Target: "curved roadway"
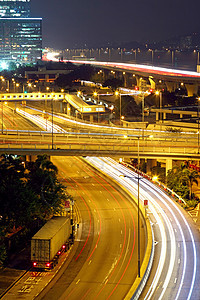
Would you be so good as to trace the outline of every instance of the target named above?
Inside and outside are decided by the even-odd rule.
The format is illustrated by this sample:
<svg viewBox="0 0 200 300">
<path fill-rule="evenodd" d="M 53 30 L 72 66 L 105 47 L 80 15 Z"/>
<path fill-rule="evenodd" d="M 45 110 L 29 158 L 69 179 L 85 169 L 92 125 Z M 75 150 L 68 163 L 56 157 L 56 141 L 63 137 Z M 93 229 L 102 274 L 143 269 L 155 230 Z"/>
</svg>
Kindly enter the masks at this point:
<svg viewBox="0 0 200 300">
<path fill-rule="evenodd" d="M 124 299 L 137 276 L 137 240 L 136 236 L 137 228 L 137 214 L 133 206 L 132 201 L 126 194 L 121 194 L 114 185 L 92 168 L 77 158 L 54 158 L 53 162 L 58 166 L 63 183 L 67 184 L 69 192 L 74 195 L 78 207 L 82 216 L 82 220 L 78 231 L 82 230 L 79 240 L 74 243 L 77 249 L 74 257 L 61 277 L 49 291 L 45 291 L 45 295 L 42 294 L 38 299 L 76 299 Z M 145 226 L 141 232 L 142 258 L 144 254 L 145 240 L 144 242 Z"/>
<path fill-rule="evenodd" d="M 199 286 L 200 276 L 200 254 L 199 233 L 195 227 L 191 224 L 191 220 L 185 211 L 163 191 L 159 187 L 145 179 L 141 178 L 140 183 L 140 194 L 141 206 L 144 199 L 148 199 L 149 203 L 149 208 L 148 212 L 154 232 L 155 238 L 155 258 L 150 278 L 140 299 L 193 299 L 195 300 L 200 299 L 200 290 Z M 86 159 L 108 174 L 117 181 L 128 189 L 133 195 L 137 196 L 137 174 L 129 170 L 123 166 L 110 159 L 88 158 Z"/>
</svg>

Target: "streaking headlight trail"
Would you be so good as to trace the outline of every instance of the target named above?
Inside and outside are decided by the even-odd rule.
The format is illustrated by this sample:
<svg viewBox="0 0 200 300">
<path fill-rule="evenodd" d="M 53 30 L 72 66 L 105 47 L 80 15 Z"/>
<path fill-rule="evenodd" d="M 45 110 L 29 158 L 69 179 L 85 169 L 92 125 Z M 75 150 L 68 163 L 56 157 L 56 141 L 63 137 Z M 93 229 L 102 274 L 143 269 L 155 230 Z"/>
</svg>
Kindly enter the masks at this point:
<svg viewBox="0 0 200 300">
<path fill-rule="evenodd" d="M 151 182 L 144 178 L 140 179 L 140 196 L 141 206 L 144 199 L 149 199 L 149 210 L 148 212 L 150 220 L 153 223 L 154 235 L 160 247 L 160 251 L 157 249 L 155 260 L 157 265 L 156 269 L 149 279 L 148 290 L 144 289 L 144 296 L 142 293 L 142 299 L 177 299 L 200 299 L 200 293 L 197 280 L 199 276 L 198 270 L 199 260 L 197 260 L 197 250 L 193 232 L 188 223 L 187 217 L 176 203 L 162 190 Z M 138 174 L 109 158 L 101 158 L 87 157 L 86 160 L 99 169 L 114 179 L 127 189 L 133 196 L 137 198 L 137 182 Z M 154 229 L 159 228 L 159 232 Z"/>
</svg>

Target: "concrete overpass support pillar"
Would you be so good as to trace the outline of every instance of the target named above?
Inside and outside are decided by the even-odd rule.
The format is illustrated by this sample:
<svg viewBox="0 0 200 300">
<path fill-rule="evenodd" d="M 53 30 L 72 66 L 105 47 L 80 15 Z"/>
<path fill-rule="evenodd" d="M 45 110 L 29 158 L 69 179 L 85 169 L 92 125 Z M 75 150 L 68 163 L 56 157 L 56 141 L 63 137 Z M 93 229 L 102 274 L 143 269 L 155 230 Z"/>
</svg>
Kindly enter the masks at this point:
<svg viewBox="0 0 200 300">
<path fill-rule="evenodd" d="M 197 95 L 198 89 L 198 85 L 196 84 L 185 84 L 186 90 L 187 88 L 187 93 L 188 97 L 192 97 L 193 95 Z"/>
<path fill-rule="evenodd" d="M 137 84 L 137 88 L 138 86 L 139 90 L 142 90 L 142 84 L 143 80 L 142 77 L 136 76 L 135 76 Z"/>
<path fill-rule="evenodd" d="M 70 116 L 71 114 L 71 110 L 70 105 L 71 104 L 67 103 L 67 115 Z"/>
<path fill-rule="evenodd" d="M 155 159 L 147 159 L 147 174 L 151 174 L 151 171 L 152 167 L 157 166 L 157 160 Z"/>
<path fill-rule="evenodd" d="M 64 103 L 60 102 L 60 113 L 64 112 L 63 111 L 63 104 Z"/>
<path fill-rule="evenodd" d="M 166 86 L 168 91 L 170 92 L 174 92 L 176 88 L 176 86 L 177 86 L 175 82 L 166 82 Z"/>
<path fill-rule="evenodd" d="M 127 75 L 124 71 L 122 74 L 123 74 L 124 83 L 124 87 L 127 87 Z"/>
<path fill-rule="evenodd" d="M 91 113 L 90 115 L 90 122 L 93 123 L 94 119 L 93 115 Z"/>
<path fill-rule="evenodd" d="M 171 159 L 166 159 L 166 175 L 167 177 L 168 170 L 172 169 L 173 164 L 173 160 Z"/>
<path fill-rule="evenodd" d="M 31 156 L 29 155 L 25 155 L 25 160 L 28 162 L 30 162 Z"/>
<path fill-rule="evenodd" d="M 166 120 L 166 115 L 167 115 L 165 111 L 163 114 L 163 119 Z"/>
<path fill-rule="evenodd" d="M 140 77 L 136 75 L 136 77 L 135 75 L 137 87 L 141 86 L 140 85 Z"/>
<path fill-rule="evenodd" d="M 159 119 L 159 113 L 160 112 L 156 111 L 156 121 L 160 120 Z"/>
<path fill-rule="evenodd" d="M 149 76 L 149 81 L 151 85 L 151 89 L 155 90 L 156 89 L 156 85 L 155 81 L 151 78 Z"/>
<path fill-rule="evenodd" d="M 183 114 L 180 114 L 180 118 L 183 118 Z"/>
<path fill-rule="evenodd" d="M 35 162 L 37 158 L 37 155 L 26 155 L 26 161 L 29 162 Z"/>
</svg>

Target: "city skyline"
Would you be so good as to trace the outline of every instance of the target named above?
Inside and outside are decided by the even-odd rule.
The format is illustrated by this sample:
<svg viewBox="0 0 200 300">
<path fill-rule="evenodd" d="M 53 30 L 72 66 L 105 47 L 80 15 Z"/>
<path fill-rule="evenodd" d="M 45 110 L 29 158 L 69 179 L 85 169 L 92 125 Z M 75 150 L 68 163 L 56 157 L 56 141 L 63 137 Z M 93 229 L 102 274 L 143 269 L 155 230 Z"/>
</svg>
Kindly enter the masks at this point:
<svg viewBox="0 0 200 300">
<path fill-rule="evenodd" d="M 175 2 L 171 0 L 164 3 L 156 0 L 152 2 L 145 0 L 141 2 L 132 1 L 128 0 L 122 4 L 120 0 L 111 0 L 107 2 L 105 0 L 94 2 L 88 0 L 80 3 L 61 0 L 59 2 L 43 0 L 43 1 L 36 0 L 31 3 L 33 16 L 40 16 L 44 19 L 43 28 L 43 47 L 49 46 L 50 47 L 61 49 L 83 46 L 104 46 L 114 42 L 118 43 L 131 41 L 148 42 L 157 41 L 170 38 L 177 35 L 186 34 L 197 31 L 199 27 L 198 14 L 200 7 L 200 3 L 195 0 L 193 2 L 193 6 L 188 6 L 186 0 Z"/>
</svg>

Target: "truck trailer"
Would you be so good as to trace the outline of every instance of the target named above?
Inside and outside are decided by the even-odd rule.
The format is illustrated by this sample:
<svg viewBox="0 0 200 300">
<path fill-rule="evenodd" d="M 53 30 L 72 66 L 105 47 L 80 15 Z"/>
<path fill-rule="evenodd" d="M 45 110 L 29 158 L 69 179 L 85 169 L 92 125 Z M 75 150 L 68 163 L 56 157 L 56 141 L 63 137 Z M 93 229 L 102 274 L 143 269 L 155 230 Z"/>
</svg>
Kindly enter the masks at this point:
<svg viewBox="0 0 200 300">
<path fill-rule="evenodd" d="M 72 231 L 71 226 L 70 220 L 68 217 L 56 216 L 50 220 L 32 237 L 31 244 L 31 258 L 32 264 L 34 268 L 50 269 L 54 267 L 58 262 L 60 256 L 67 248 L 69 239 Z"/>
</svg>

